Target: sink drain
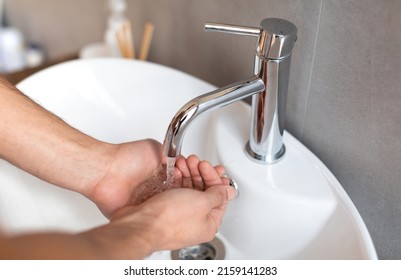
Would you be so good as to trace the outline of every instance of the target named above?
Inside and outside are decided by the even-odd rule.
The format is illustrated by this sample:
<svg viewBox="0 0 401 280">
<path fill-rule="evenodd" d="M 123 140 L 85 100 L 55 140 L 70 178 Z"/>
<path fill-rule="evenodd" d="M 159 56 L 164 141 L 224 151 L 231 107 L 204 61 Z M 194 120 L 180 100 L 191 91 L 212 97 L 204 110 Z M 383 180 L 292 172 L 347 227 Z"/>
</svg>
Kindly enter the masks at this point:
<svg viewBox="0 0 401 280">
<path fill-rule="evenodd" d="M 204 243 L 197 245 L 184 248 L 177 250 L 171 251 L 171 258 L 174 260 L 220 260 L 224 259 L 225 255 L 225 249 L 223 243 L 219 239 L 215 237 L 211 242 Z"/>
</svg>

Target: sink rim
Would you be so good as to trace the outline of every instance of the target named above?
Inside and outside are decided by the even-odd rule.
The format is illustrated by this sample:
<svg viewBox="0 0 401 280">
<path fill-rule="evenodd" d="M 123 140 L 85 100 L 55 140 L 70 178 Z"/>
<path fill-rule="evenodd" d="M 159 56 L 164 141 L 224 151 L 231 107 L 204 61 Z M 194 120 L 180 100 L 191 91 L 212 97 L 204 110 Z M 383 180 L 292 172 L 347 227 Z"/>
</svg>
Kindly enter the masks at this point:
<svg viewBox="0 0 401 280">
<path fill-rule="evenodd" d="M 228 106 L 217 112 L 215 132 L 216 134 L 214 141 L 219 142 L 216 148 L 219 152 L 217 156 L 220 162 L 225 165 L 229 173 L 231 168 L 235 174 L 241 173 L 242 168 L 247 170 L 258 169 L 255 173 L 248 172 L 247 176 L 243 175 L 240 180 L 252 180 L 258 173 L 265 172 L 279 172 L 283 166 L 290 167 L 287 162 L 298 160 L 294 155 L 294 149 L 300 152 L 311 167 L 316 170 L 317 175 L 321 175 L 326 182 L 325 186 L 330 193 L 315 197 L 316 190 L 313 190 L 312 198 L 326 199 L 329 198 L 336 202 L 334 215 L 340 215 L 342 210 L 344 215 L 349 217 L 348 221 L 354 229 L 359 247 L 364 258 L 371 259 L 378 259 L 377 254 L 372 239 L 364 222 L 357 209 L 339 182 L 331 172 L 320 159 L 298 140 L 287 131 L 284 132 L 284 143 L 287 147 L 287 151 L 282 160 L 272 165 L 260 165 L 251 160 L 246 156 L 245 147 L 246 142 L 249 132 L 249 123 L 242 120 L 251 115 L 251 109 L 249 105 L 244 103 L 239 103 Z M 239 193 L 245 187 L 252 188 L 264 188 L 265 193 L 269 189 L 262 184 L 274 182 L 271 178 L 266 179 L 261 176 L 248 184 L 245 182 L 245 186 L 239 188 Z M 290 193 L 302 199 L 302 197 L 309 198 L 312 194 L 299 192 L 296 188 L 290 190 L 280 189 L 278 191 Z M 231 149 L 240 150 L 243 149 L 241 156 L 236 155 L 232 156 Z M 247 165 L 239 167 L 236 166 L 237 162 L 244 162 L 248 159 Z M 271 196 L 277 189 L 270 188 Z M 263 181 L 256 187 L 255 186 L 257 181 Z M 287 173 L 293 171 L 292 169 L 287 169 Z M 235 125 L 228 123 L 229 122 L 235 123 Z M 240 138 L 240 140 L 231 140 Z"/>
</svg>

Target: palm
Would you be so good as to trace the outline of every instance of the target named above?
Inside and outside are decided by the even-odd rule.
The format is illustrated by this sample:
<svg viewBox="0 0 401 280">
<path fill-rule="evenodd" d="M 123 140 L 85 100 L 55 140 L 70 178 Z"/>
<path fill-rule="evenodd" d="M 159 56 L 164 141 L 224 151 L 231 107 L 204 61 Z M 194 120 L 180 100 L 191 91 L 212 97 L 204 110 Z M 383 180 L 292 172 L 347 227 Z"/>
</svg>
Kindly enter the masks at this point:
<svg viewBox="0 0 401 280">
<path fill-rule="evenodd" d="M 161 144 L 153 140 L 144 140 L 118 145 L 114 155 L 113 160 L 105 174 L 97 183 L 93 188 L 89 198 L 96 203 L 100 210 L 109 218 L 116 210 L 130 204 L 132 195 L 134 190 L 151 176 L 156 169 L 160 166 L 161 158 Z"/>
<path fill-rule="evenodd" d="M 224 183 L 221 178 L 224 172 L 223 166 L 212 167 L 208 162 L 202 162 L 195 156 L 191 156 L 186 159 L 180 156 L 177 160 L 174 172 L 174 184 L 170 186 L 164 183 L 166 178 L 165 166 L 161 164 L 162 160 L 161 144 L 151 139 L 119 145 L 113 161 L 104 177 L 96 184 L 90 198 L 97 204 L 99 208 L 105 215 L 109 217 L 117 210 L 125 206 L 134 205 L 138 205 L 156 194 L 172 188 L 192 188 L 203 191 L 207 187 Z"/>
</svg>

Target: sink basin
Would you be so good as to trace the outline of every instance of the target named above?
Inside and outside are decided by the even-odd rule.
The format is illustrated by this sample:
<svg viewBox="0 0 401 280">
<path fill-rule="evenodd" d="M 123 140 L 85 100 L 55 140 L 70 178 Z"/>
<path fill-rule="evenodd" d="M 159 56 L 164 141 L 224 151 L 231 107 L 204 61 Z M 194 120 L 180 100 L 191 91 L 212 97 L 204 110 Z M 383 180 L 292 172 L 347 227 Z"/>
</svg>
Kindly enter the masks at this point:
<svg viewBox="0 0 401 280">
<path fill-rule="evenodd" d="M 286 131 L 283 137 L 287 152 L 283 159 L 274 165 L 260 165 L 250 160 L 244 153 L 249 131 L 250 106 L 241 101 L 207 114 L 195 121 L 186 133 L 182 151 L 185 156 L 194 153 L 215 164 L 220 163 L 225 165 L 228 173 L 238 185 L 239 195 L 229 206 L 221 228 L 217 236 L 224 247 L 224 259 L 376 259 L 377 255 L 366 227 L 357 210 L 337 180 L 318 158 Z M 72 61 L 46 69 L 30 77 L 18 85 L 21 90 L 37 102 L 83 132 L 104 141 L 116 143 L 146 138 L 154 138 L 162 143 L 169 122 L 179 108 L 194 97 L 215 89 L 212 85 L 179 71 L 152 63 L 129 60 L 104 58 Z M 29 231 L 60 230 L 76 232 L 88 229 L 107 222 L 95 205 L 79 194 L 52 186 L 0 160 L 0 220 L 2 228 L 8 233 L 20 233 Z M 148 259 L 171 259 L 171 252 L 163 251 L 152 254 Z"/>
</svg>

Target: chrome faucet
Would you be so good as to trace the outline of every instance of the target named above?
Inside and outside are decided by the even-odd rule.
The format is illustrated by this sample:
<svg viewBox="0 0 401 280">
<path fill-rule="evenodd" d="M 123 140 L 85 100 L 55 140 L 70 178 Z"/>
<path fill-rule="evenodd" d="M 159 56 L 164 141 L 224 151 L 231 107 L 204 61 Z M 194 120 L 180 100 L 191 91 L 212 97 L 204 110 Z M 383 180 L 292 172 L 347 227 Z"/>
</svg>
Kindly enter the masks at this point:
<svg viewBox="0 0 401 280">
<path fill-rule="evenodd" d="M 258 37 L 255 54 L 254 75 L 249 78 L 218 89 L 195 98 L 183 106 L 175 115 L 168 128 L 164 143 L 164 151 L 167 157 L 177 157 L 180 153 L 184 135 L 187 128 L 196 118 L 205 112 L 222 107 L 252 95 L 252 109 L 250 139 L 246 146 L 246 151 L 250 158 L 261 163 L 272 163 L 280 159 L 285 154 L 285 147 L 283 143 L 284 119 L 288 86 L 291 55 L 292 50 L 297 37 L 297 29 L 295 25 L 285 20 L 277 18 L 270 18 L 262 20 L 260 28 L 210 23 L 205 24 L 205 31 L 213 31 Z"/>
</svg>

